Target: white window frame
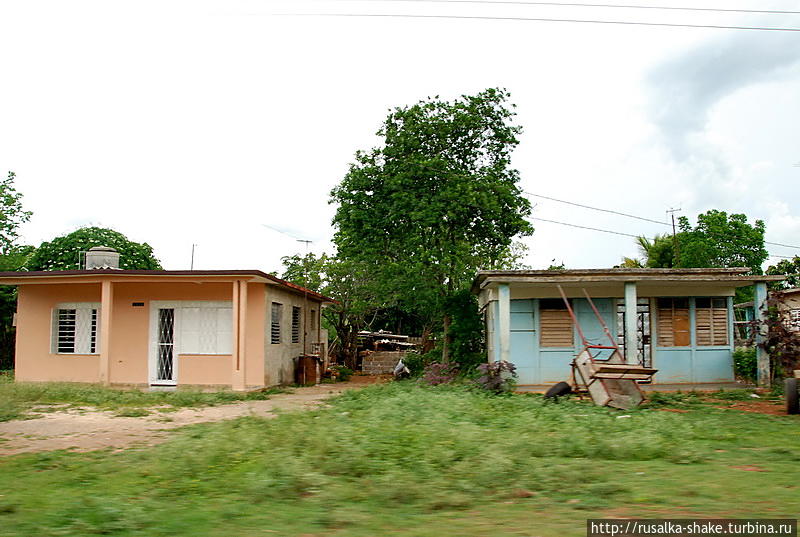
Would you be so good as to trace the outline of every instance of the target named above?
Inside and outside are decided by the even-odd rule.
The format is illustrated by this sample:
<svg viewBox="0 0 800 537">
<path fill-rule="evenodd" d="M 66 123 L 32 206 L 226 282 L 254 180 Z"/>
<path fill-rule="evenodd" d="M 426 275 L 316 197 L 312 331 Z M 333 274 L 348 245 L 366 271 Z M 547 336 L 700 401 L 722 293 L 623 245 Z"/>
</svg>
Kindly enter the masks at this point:
<svg viewBox="0 0 800 537">
<path fill-rule="evenodd" d="M 52 354 L 63 355 L 100 355 L 100 322 L 101 310 L 99 302 L 71 302 L 69 303 L 59 303 L 54 306 L 51 315 L 51 331 L 50 338 Z M 59 327 L 59 310 L 76 310 L 75 331 L 75 343 L 73 352 L 58 351 Z M 92 310 L 96 310 L 95 341 L 95 351 L 91 352 L 91 340 Z"/>
<path fill-rule="evenodd" d="M 150 308 L 151 312 L 150 319 L 150 342 L 154 341 L 158 334 L 158 320 L 157 310 L 162 309 L 175 309 L 174 326 L 174 341 L 176 355 L 207 355 L 211 356 L 224 355 L 231 355 L 233 351 L 233 336 L 232 301 L 150 301 Z M 192 313 L 188 310 L 218 310 L 217 322 L 223 318 L 225 323 L 221 331 L 218 325 L 215 333 L 213 345 L 209 342 L 207 348 L 192 347 L 187 335 L 190 331 L 189 323 Z"/>
<path fill-rule="evenodd" d="M 220 356 L 233 355 L 233 337 L 232 330 L 233 324 L 232 301 L 150 301 L 149 344 L 149 375 L 151 384 L 156 383 L 158 352 L 158 309 L 174 309 L 173 332 L 173 379 L 179 379 L 179 362 L 178 357 L 182 355 L 201 356 Z M 224 318 L 230 323 L 230 330 L 217 330 L 215 334 L 216 340 L 213 352 L 193 352 L 197 350 L 188 346 L 184 336 L 187 322 L 191 317 L 184 311 L 190 309 L 215 309 L 219 310 L 217 319 Z M 225 340 L 219 341 L 220 334 L 230 335 Z M 165 382 L 157 381 L 161 384 Z"/>
</svg>

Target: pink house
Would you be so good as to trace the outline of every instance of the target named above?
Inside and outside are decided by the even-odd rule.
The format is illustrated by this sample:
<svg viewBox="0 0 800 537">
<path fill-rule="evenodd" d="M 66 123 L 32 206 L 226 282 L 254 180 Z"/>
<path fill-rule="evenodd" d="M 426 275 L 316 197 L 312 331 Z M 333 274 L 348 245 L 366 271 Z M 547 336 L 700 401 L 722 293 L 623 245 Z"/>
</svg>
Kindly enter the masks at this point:
<svg viewBox="0 0 800 537">
<path fill-rule="evenodd" d="M 333 300 L 258 270 L 213 270 L 169 271 L 97 269 L 89 270 L 33 272 L 0 272 L 0 284 L 18 286 L 16 358 L 15 378 L 19 381 L 68 381 L 144 387 L 155 386 L 197 386 L 246 390 L 293 383 L 296 359 L 302 355 L 326 356 L 327 334 L 320 324 L 321 309 Z"/>
</svg>

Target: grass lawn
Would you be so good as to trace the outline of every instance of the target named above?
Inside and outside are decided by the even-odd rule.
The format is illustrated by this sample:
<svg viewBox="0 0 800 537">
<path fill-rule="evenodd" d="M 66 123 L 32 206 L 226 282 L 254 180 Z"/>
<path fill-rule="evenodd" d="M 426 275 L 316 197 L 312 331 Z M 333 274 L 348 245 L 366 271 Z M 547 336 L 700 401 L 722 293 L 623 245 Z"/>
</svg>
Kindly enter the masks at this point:
<svg viewBox="0 0 800 537">
<path fill-rule="evenodd" d="M 53 452 L 0 459 L 0 521 L 3 535 L 69 535 L 354 536 L 398 535 L 419 536 L 583 536 L 587 517 L 630 516 L 661 518 L 698 517 L 733 517 L 796 518 L 800 504 L 800 421 L 797 417 L 764 415 L 722 409 L 691 396 L 657 397 L 655 407 L 621 413 L 579 402 L 545 403 L 540 396 L 522 395 L 494 397 L 459 387 L 422 388 L 409 381 L 346 392 L 325 409 L 285 414 L 273 420 L 250 418 L 187 427 L 163 444 L 151 448 L 118 452 L 69 453 Z M 681 406 L 686 412 L 664 412 L 662 406 Z"/>
<path fill-rule="evenodd" d="M 193 390 L 184 390 L 152 392 L 106 388 L 98 385 L 71 383 L 15 383 L 10 375 L 0 375 L 0 422 L 29 417 L 32 410 L 39 412 L 54 408 L 92 407 L 116 412 L 119 416 L 142 416 L 149 413 L 148 407 L 160 407 L 175 408 L 205 406 L 245 400 L 259 400 L 268 399 L 270 395 L 284 391 L 275 389 L 256 392 L 234 392 L 230 391 L 204 392 Z"/>
</svg>

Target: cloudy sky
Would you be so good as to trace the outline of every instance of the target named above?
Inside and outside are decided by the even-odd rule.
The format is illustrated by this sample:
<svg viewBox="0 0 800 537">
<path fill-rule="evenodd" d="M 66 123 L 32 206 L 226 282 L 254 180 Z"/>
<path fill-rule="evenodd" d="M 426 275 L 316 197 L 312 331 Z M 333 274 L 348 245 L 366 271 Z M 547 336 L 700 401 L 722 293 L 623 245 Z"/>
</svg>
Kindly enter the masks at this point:
<svg viewBox="0 0 800 537">
<path fill-rule="evenodd" d="M 312 251 L 331 250 L 329 191 L 341 180 L 355 151 L 376 145 L 375 133 L 389 108 L 437 95 L 447 99 L 495 86 L 510 90 L 524 133 L 514 157 L 525 192 L 666 221 L 669 208 L 691 218 L 712 207 L 765 220 L 770 243 L 800 244 L 800 32 L 786 32 L 468 18 L 332 17 L 319 14 L 428 15 L 634 21 L 680 24 L 787 27 L 800 28 L 800 15 L 487 3 L 419 1 L 185 0 L 91 1 L 3 0 L 0 4 L 0 173 L 15 170 L 26 207 L 35 213 L 23 230 L 25 242 L 36 244 L 84 225 L 104 225 L 151 244 L 167 269 L 186 269 L 196 243 L 195 268 L 237 268 L 280 269 L 280 256 L 306 251 L 299 239 L 311 240 Z M 632 238 L 539 221 L 528 239 L 530 266 L 543 269 L 553 260 L 570 268 L 611 266 L 637 253 Z M 651 235 L 671 230 L 668 226 L 593 211 L 534 197 L 534 217 L 633 234 Z M 798 10 L 797 2 L 637 0 L 641 5 Z M 768 246 L 773 255 L 800 254 L 800 248 Z"/>
</svg>

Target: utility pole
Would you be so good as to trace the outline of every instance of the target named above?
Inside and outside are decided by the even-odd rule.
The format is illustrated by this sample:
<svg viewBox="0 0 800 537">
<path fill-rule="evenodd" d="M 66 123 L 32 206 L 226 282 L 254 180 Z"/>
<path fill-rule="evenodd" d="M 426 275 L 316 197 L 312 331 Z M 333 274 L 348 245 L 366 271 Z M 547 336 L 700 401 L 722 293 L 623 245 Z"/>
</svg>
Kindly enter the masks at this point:
<svg viewBox="0 0 800 537">
<path fill-rule="evenodd" d="M 193 243 L 192 246 L 191 257 L 190 266 L 190 270 L 193 270 L 194 259 L 195 255 L 195 250 L 196 244 Z"/>
<path fill-rule="evenodd" d="M 681 208 L 672 208 L 666 211 L 666 213 L 669 213 L 671 217 L 673 233 L 674 264 L 675 265 L 679 265 L 680 261 L 680 251 L 676 233 L 676 226 L 675 222 L 674 213 L 681 210 Z"/>
</svg>

